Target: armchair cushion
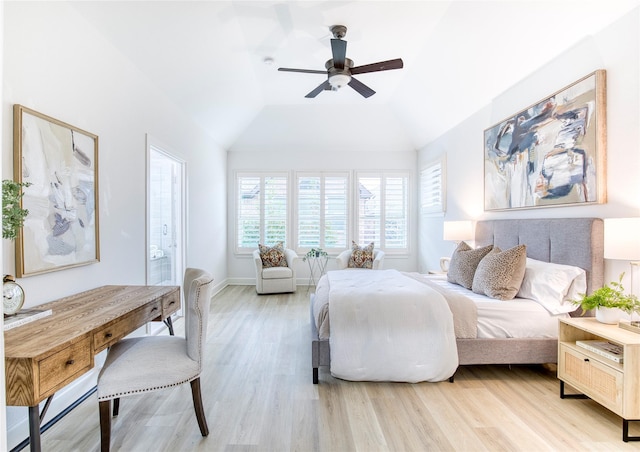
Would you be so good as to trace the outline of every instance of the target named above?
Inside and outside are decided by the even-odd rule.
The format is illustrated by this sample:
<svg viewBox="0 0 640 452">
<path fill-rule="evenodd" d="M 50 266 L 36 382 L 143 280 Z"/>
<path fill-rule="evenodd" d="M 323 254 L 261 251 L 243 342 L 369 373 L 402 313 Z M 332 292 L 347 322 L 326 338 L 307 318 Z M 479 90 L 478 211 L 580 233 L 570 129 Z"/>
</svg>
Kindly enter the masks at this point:
<svg viewBox="0 0 640 452">
<path fill-rule="evenodd" d="M 292 278 L 293 276 L 293 272 L 291 268 L 287 267 L 273 267 L 269 268 L 264 268 L 262 272 L 262 279 L 271 279 Z"/>
<path fill-rule="evenodd" d="M 352 249 L 348 264 L 348 268 L 362 268 L 371 269 L 373 266 L 373 256 L 374 242 L 371 242 L 370 244 L 363 247 L 359 246 L 355 241 L 352 241 Z"/>
<path fill-rule="evenodd" d="M 283 244 L 282 242 L 278 242 L 277 244 L 271 247 L 266 246 L 261 244 L 258 245 L 263 268 L 282 267 L 287 267 L 287 262 L 285 256 Z"/>
</svg>

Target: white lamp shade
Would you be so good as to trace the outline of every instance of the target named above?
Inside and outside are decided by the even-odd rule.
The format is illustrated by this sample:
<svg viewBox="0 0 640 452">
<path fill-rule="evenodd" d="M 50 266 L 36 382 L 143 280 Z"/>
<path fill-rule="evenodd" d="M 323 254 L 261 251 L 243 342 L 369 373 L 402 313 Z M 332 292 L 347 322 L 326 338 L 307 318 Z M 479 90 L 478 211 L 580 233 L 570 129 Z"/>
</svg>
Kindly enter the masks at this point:
<svg viewBox="0 0 640 452">
<path fill-rule="evenodd" d="M 443 239 L 446 241 L 461 241 L 470 240 L 474 238 L 473 221 L 467 220 L 462 221 L 445 221 L 443 226 Z"/>
<path fill-rule="evenodd" d="M 604 258 L 608 259 L 633 261 L 640 260 L 640 217 L 638 218 L 626 218 L 604 219 Z"/>
</svg>

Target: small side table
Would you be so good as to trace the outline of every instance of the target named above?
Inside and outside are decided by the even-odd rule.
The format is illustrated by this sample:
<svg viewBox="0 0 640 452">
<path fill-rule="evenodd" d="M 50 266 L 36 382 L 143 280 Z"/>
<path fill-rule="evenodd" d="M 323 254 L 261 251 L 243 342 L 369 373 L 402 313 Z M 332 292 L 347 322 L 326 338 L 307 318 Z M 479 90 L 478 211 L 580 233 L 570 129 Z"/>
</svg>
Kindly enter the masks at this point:
<svg viewBox="0 0 640 452">
<path fill-rule="evenodd" d="M 311 257 L 304 257 L 308 264 L 310 273 L 309 277 L 308 286 L 308 291 L 312 284 L 315 288 L 317 282 L 325 273 L 328 260 L 328 256 L 315 256 Z"/>
<path fill-rule="evenodd" d="M 428 273 L 430 275 L 435 275 L 446 276 L 448 272 L 444 271 L 436 270 L 429 270 Z"/>
</svg>

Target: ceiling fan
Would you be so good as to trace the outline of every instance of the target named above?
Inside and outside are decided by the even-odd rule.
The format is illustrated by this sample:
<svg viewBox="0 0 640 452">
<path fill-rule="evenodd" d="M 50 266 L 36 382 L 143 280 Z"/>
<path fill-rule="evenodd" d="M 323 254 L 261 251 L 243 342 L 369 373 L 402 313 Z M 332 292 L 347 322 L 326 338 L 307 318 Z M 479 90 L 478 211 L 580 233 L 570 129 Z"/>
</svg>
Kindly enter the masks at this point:
<svg viewBox="0 0 640 452">
<path fill-rule="evenodd" d="M 350 86 L 365 98 L 372 96 L 376 92 L 352 76 L 355 75 L 372 72 L 382 71 L 403 68 L 403 63 L 402 59 L 397 59 L 380 62 L 354 67 L 351 59 L 346 58 L 346 48 L 347 42 L 343 40 L 347 30 L 346 26 L 340 25 L 331 26 L 331 31 L 334 37 L 331 41 L 332 53 L 333 58 L 329 60 L 325 63 L 326 70 L 315 70 L 288 68 L 278 68 L 278 71 L 320 74 L 326 74 L 328 79 L 306 95 L 305 98 L 314 98 L 322 91 L 327 90 L 331 90 L 335 91 L 346 85 Z"/>
</svg>

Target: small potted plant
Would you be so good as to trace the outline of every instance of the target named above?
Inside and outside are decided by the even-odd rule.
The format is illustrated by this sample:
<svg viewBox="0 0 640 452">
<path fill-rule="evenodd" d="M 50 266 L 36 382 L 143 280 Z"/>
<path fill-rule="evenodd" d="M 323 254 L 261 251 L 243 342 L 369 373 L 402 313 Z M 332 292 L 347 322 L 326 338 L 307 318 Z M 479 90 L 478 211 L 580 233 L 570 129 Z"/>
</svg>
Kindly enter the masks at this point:
<svg viewBox="0 0 640 452">
<path fill-rule="evenodd" d="M 304 258 L 303 256 L 303 261 L 305 261 L 309 258 L 312 258 L 325 257 L 329 254 L 323 250 L 321 249 L 323 248 L 311 248 L 306 254 Z"/>
<path fill-rule="evenodd" d="M 618 280 L 605 285 L 588 295 L 582 293 L 582 299 L 573 302 L 580 306 L 584 312 L 595 309 L 596 319 L 604 323 L 609 323 L 613 324 L 618 322 L 620 317 L 620 310 L 629 314 L 636 313 L 640 313 L 640 301 L 634 294 L 625 294 L 622 282 L 625 273 L 622 273 Z"/>
<path fill-rule="evenodd" d="M 23 226 L 25 219 L 29 212 L 21 207 L 21 199 L 23 195 L 22 187 L 28 187 L 31 183 L 20 183 L 9 180 L 2 180 L 2 226 L 3 238 L 11 240 L 15 240 L 19 229 Z"/>
</svg>

